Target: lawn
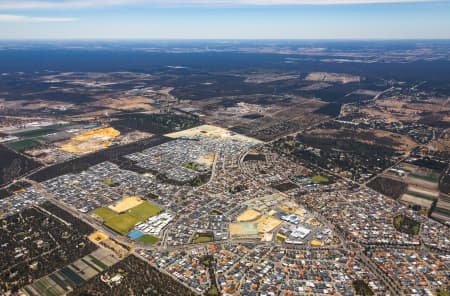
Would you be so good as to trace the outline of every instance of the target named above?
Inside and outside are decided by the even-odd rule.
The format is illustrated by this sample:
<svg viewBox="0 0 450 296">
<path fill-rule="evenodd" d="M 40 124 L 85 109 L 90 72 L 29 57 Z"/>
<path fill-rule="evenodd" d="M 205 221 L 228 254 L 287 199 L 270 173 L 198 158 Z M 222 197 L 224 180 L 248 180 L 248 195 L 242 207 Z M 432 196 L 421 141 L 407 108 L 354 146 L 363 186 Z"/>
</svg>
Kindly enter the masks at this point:
<svg viewBox="0 0 450 296">
<path fill-rule="evenodd" d="M 314 183 L 328 183 L 329 181 L 330 180 L 326 177 L 318 175 L 316 175 L 311 178 Z"/>
<path fill-rule="evenodd" d="M 119 215 L 118 214 L 111 210 L 107 208 L 98 208 L 91 213 L 94 214 L 100 218 L 104 221 L 110 220 L 110 219 L 115 217 Z"/>
<path fill-rule="evenodd" d="M 125 213 L 119 214 L 108 208 L 100 208 L 93 211 L 92 214 L 94 214 L 103 220 L 105 225 L 117 232 L 123 235 L 125 235 L 138 223 L 146 220 L 150 217 L 157 215 L 162 209 L 151 204 L 146 202 L 132 208 Z"/>
<path fill-rule="evenodd" d="M 193 240 L 193 243 L 205 243 L 210 242 L 212 241 L 212 237 L 208 236 L 201 236 L 197 237 L 197 238 Z"/>
<path fill-rule="evenodd" d="M 145 235 L 139 238 L 138 241 L 139 242 L 146 244 L 155 244 L 159 242 L 159 238 L 156 237 L 151 235 L 145 234 Z"/>
<path fill-rule="evenodd" d="M 106 221 L 105 220 L 105 225 L 117 232 L 123 235 L 125 235 L 138 223 L 142 221 L 126 213 L 127 214 L 121 214 L 111 218 Z"/>
<path fill-rule="evenodd" d="M 37 130 L 26 131 L 14 134 L 15 136 L 22 137 L 33 137 L 46 135 L 52 133 L 56 131 L 54 128 L 46 128 L 42 129 L 35 129 Z"/>
<path fill-rule="evenodd" d="M 158 207 L 147 202 L 145 202 L 127 211 L 127 214 L 141 221 L 147 220 L 149 218 L 158 214 L 162 211 L 162 209 Z"/>
<path fill-rule="evenodd" d="M 10 143 L 7 144 L 8 147 L 12 149 L 17 151 L 21 151 L 35 147 L 41 145 L 41 143 L 35 140 L 31 139 L 26 139 L 28 140 L 23 140 Z"/>
</svg>

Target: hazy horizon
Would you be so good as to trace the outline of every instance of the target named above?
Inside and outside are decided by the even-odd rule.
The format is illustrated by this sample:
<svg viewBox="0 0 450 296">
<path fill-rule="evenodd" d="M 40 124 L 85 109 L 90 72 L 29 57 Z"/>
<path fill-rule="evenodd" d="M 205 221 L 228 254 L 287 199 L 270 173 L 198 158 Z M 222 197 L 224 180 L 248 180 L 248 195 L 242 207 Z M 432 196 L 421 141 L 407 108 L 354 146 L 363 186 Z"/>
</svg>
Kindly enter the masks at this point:
<svg viewBox="0 0 450 296">
<path fill-rule="evenodd" d="M 446 0 L 439 1 L 429 0 L 285 0 L 278 1 L 260 0 L 231 0 L 209 1 L 190 0 L 186 1 L 117 0 L 99 1 L 92 0 L 70 1 L 36 1 L 21 0 L 0 2 L 0 40 L 13 39 L 91 39 L 125 39 L 129 40 L 156 39 L 279 39 L 316 39 L 320 40 L 337 39 L 347 40 L 444 39 L 450 39 L 450 2 Z"/>
</svg>

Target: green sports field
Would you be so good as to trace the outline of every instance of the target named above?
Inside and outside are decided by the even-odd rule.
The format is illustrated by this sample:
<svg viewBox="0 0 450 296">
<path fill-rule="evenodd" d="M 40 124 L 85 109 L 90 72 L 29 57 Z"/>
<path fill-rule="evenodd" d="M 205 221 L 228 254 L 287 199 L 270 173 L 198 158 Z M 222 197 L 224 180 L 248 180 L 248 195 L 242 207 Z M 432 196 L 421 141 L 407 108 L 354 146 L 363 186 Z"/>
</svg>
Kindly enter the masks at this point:
<svg viewBox="0 0 450 296">
<path fill-rule="evenodd" d="M 137 224 L 148 219 L 149 218 L 156 215 L 162 211 L 162 209 L 147 202 L 145 202 L 131 209 L 124 213 L 119 214 L 113 211 L 108 208 L 99 208 L 90 213 L 95 215 L 104 221 L 104 224 L 113 230 L 123 235 L 125 235 Z"/>
<path fill-rule="evenodd" d="M 138 223 L 142 221 L 126 214 L 122 214 L 112 218 L 105 222 L 105 225 L 117 232 L 123 235 L 125 235 Z"/>
<path fill-rule="evenodd" d="M 44 129 L 39 129 L 28 131 L 17 133 L 16 132 L 15 136 L 24 137 L 34 137 L 46 135 L 52 133 L 56 131 L 56 129 L 52 128 L 42 128 Z"/>
<path fill-rule="evenodd" d="M 151 235 L 145 234 L 145 235 L 139 238 L 138 241 L 139 242 L 141 242 L 145 244 L 156 244 L 159 240 L 160 239 L 156 237 Z"/>
<path fill-rule="evenodd" d="M 193 243 L 204 243 L 211 242 L 213 240 L 212 237 L 208 236 L 200 236 L 196 238 L 193 241 Z"/>
<path fill-rule="evenodd" d="M 12 149 L 17 151 L 21 151 L 35 147 L 41 145 L 41 143 L 35 140 L 31 139 L 25 139 L 27 140 L 22 140 L 14 142 L 8 143 L 7 146 Z"/>
<path fill-rule="evenodd" d="M 317 183 L 321 184 L 322 183 L 328 183 L 329 181 L 330 180 L 326 177 L 318 175 L 316 175 L 311 178 L 313 182 L 317 184 Z"/>
<path fill-rule="evenodd" d="M 162 209 L 147 202 L 145 202 L 127 211 L 126 213 L 142 221 L 146 220 L 149 218 L 158 214 L 162 211 Z"/>
<path fill-rule="evenodd" d="M 110 220 L 112 218 L 117 216 L 118 214 L 108 208 L 99 208 L 91 212 L 91 214 L 94 214 L 100 218 L 104 221 Z"/>
</svg>

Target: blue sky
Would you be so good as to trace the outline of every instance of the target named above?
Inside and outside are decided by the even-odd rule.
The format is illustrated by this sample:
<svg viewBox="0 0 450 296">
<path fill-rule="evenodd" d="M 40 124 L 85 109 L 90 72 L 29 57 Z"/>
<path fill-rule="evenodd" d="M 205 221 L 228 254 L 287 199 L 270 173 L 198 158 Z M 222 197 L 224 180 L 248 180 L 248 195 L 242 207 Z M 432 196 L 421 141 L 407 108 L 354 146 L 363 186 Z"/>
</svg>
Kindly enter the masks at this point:
<svg viewBox="0 0 450 296">
<path fill-rule="evenodd" d="M 412 39 L 427 38 L 446 39 L 450 38 L 450 0 L 309 0 L 111 0 L 0 0 L 0 39 L 188 39 Z"/>
</svg>

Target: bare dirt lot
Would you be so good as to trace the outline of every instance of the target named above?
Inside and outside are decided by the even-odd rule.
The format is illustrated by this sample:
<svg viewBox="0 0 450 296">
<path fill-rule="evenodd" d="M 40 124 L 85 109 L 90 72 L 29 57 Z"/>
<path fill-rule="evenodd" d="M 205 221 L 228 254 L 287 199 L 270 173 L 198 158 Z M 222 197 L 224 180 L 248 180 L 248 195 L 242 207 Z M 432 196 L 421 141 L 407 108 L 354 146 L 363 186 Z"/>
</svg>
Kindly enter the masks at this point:
<svg viewBox="0 0 450 296">
<path fill-rule="evenodd" d="M 381 130 L 364 130 L 360 129 L 356 130 L 340 129 L 315 129 L 307 133 L 313 135 L 317 135 L 325 138 L 348 139 L 356 138 L 358 141 L 363 142 L 369 144 L 375 144 L 385 146 L 393 149 L 399 151 L 408 151 L 415 147 L 416 143 L 408 137 L 403 135 Z"/>
<path fill-rule="evenodd" d="M 374 101 L 359 109 L 359 112 L 365 114 L 371 118 L 381 119 L 389 122 L 404 121 L 408 122 L 420 120 L 426 116 L 431 116 L 435 119 L 438 118 L 443 121 L 450 122 L 450 104 L 448 99 L 444 98 L 435 98 L 422 102 L 415 100 L 411 97 L 388 97 L 390 98 L 379 99 Z"/>
<path fill-rule="evenodd" d="M 317 72 L 313 72 L 308 74 L 305 80 L 312 81 L 334 82 L 346 84 L 347 83 L 355 82 L 359 82 L 360 81 L 360 77 L 358 76 L 342 73 Z"/>
<path fill-rule="evenodd" d="M 282 135 L 291 133 L 316 123 L 327 118 L 325 115 L 315 114 L 314 111 L 327 104 L 319 99 L 313 99 L 298 97 L 273 97 L 260 95 L 256 96 L 241 98 L 223 98 L 204 101 L 188 102 L 189 106 L 199 110 L 205 117 L 206 122 L 210 124 L 232 129 L 232 130 L 264 141 L 271 140 Z M 229 100 L 230 104 L 224 104 L 223 101 Z"/>
</svg>

